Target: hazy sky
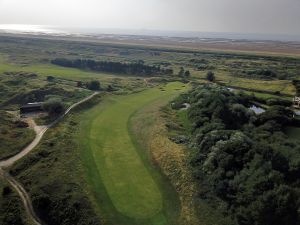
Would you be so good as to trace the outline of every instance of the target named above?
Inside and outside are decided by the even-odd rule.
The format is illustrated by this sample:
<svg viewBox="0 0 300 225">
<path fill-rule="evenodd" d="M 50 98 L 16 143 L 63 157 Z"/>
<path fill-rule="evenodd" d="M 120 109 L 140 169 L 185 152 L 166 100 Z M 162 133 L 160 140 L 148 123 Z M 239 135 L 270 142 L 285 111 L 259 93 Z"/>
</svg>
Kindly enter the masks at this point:
<svg viewBox="0 0 300 225">
<path fill-rule="evenodd" d="M 76 27 L 138 29 L 177 30 L 195 31 L 264 33 L 291 34 L 300 35 L 300 0 L 0 0 L 0 24 L 28 24 Z"/>
</svg>

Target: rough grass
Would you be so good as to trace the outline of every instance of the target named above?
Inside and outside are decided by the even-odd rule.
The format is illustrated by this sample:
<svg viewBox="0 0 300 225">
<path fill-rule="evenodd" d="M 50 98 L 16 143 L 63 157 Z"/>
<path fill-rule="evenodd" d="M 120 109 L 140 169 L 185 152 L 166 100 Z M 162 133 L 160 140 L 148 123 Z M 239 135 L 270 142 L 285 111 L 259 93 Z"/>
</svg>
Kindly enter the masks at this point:
<svg viewBox="0 0 300 225">
<path fill-rule="evenodd" d="M 48 82 L 45 76 L 43 76 L 34 72 L 29 72 L 18 70 L 14 67 L 15 71 L 6 71 L 2 73 L 0 71 L 0 106 L 6 109 L 15 110 L 21 105 L 29 102 L 42 101 L 46 99 L 54 97 L 59 98 L 66 104 L 71 104 L 84 97 L 90 94 L 91 91 L 76 87 L 76 83 L 70 81 L 60 82 L 60 80 L 56 80 L 52 82 Z"/>
<path fill-rule="evenodd" d="M 49 84 L 46 80 L 47 76 L 52 76 L 55 78 L 55 82 L 50 83 L 51 84 L 56 87 L 61 87 L 70 91 L 76 89 L 77 92 L 81 89 L 76 88 L 76 81 L 87 82 L 93 80 L 97 80 L 101 82 L 101 87 L 105 89 L 109 85 L 113 86 L 114 89 L 119 93 L 126 93 L 143 89 L 146 85 L 143 79 L 138 77 L 130 76 L 119 76 L 111 74 L 93 72 L 80 70 L 78 69 L 61 67 L 49 64 L 31 64 L 26 66 L 22 66 L 17 64 L 13 64 L 6 62 L 2 64 L 0 60 L 0 88 L 3 83 L 1 80 L 1 73 L 9 72 L 16 73 L 21 71 L 27 73 L 34 73 L 38 75 L 38 77 L 27 82 L 25 86 L 24 85 L 18 88 L 22 88 L 22 92 L 24 92 Z M 11 87 L 6 90 L 10 91 Z M 1 95 L 0 97 L 0 104 L 1 102 Z"/>
<path fill-rule="evenodd" d="M 283 94 L 294 95 L 296 91 L 294 86 L 293 85 L 291 80 L 269 80 L 253 79 L 237 77 L 230 76 L 228 72 L 220 70 L 216 71 L 215 70 L 215 75 L 218 82 L 222 83 L 225 85 L 234 87 L 238 87 L 247 89 L 251 89 L 261 91 L 275 92 L 279 92 Z M 206 79 L 206 75 L 207 71 L 194 71 L 194 77 L 202 79 Z"/>
<path fill-rule="evenodd" d="M 0 152 L 0 159 L 2 159 L 7 158 L 16 154 L 22 150 L 25 147 L 33 140 L 35 136 L 35 132 L 33 130 L 26 127 L 18 127 L 18 125 L 12 115 L 9 114 L 5 112 L 0 111 L 0 147 L 1 145 Z"/>
<path fill-rule="evenodd" d="M 0 176 L 0 224 L 3 225 L 34 225 L 29 220 L 26 215 L 23 204 L 19 196 L 6 181 Z"/>
<path fill-rule="evenodd" d="M 85 225 L 89 224 L 98 225 L 103 224 L 98 212 L 94 210 L 93 203 L 90 199 L 89 189 L 85 181 L 84 170 L 80 156 L 80 150 L 76 140 L 78 129 L 78 114 L 83 110 L 99 102 L 99 98 L 96 98 L 75 109 L 76 113 L 71 113 L 60 123 L 56 126 L 48 130 L 40 144 L 28 155 L 23 159 L 19 161 L 11 168 L 11 172 L 25 188 L 30 195 L 33 202 L 33 206 L 41 219 L 49 225 Z"/>
<path fill-rule="evenodd" d="M 168 224 L 167 209 L 164 208 L 167 200 L 164 197 L 163 185 L 155 178 L 156 176 L 147 161 L 138 149 L 139 148 L 134 141 L 135 137 L 130 135 L 128 128 L 128 121 L 134 112 L 160 98 L 171 98 L 182 90 L 182 83 L 173 83 L 167 85 L 163 90 L 156 88 L 150 89 L 146 91 L 126 96 L 110 97 L 106 100 L 104 105 L 100 105 L 87 112 L 83 117 L 82 131 L 79 136 L 79 140 L 82 145 L 82 157 L 86 161 L 87 173 L 92 189 L 93 189 L 100 208 L 108 215 L 112 216 L 112 220 L 122 224 Z"/>
</svg>

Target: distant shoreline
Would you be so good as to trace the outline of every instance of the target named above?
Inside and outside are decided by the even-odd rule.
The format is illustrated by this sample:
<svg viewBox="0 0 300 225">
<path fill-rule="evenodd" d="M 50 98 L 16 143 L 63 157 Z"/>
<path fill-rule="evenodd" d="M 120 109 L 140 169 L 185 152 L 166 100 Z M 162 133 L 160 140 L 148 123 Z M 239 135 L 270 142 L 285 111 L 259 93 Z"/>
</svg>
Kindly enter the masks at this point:
<svg viewBox="0 0 300 225">
<path fill-rule="evenodd" d="M 43 32 L 39 31 L 31 32 L 24 31 L 20 32 L 1 32 L 0 28 L 0 36 L 27 38 L 38 38 L 56 40 L 72 41 L 87 42 L 99 44 L 124 45 L 135 47 L 146 47 L 152 50 L 167 49 L 174 51 L 185 51 L 198 53 L 202 51 L 231 53 L 242 54 L 266 55 L 300 57 L 300 42 L 292 41 L 286 42 L 282 41 L 258 40 L 237 39 L 215 38 L 192 38 L 178 37 L 158 36 L 136 35 L 103 34 L 89 34 L 49 32 Z"/>
<path fill-rule="evenodd" d="M 39 25 L 5 24 L 0 24 L 0 33 L 15 34 L 47 35 L 62 36 L 66 35 L 85 36 L 101 36 L 105 35 L 128 36 L 162 37 L 174 38 L 193 39 L 226 39 L 238 41 L 240 40 L 253 41 L 269 41 L 292 42 L 300 42 L 300 35 L 269 34 L 240 33 L 220 32 L 208 32 L 186 31 L 167 31 L 159 30 L 137 29 L 136 30 L 130 29 L 97 28 L 71 28 L 65 27 L 45 26 Z"/>
</svg>

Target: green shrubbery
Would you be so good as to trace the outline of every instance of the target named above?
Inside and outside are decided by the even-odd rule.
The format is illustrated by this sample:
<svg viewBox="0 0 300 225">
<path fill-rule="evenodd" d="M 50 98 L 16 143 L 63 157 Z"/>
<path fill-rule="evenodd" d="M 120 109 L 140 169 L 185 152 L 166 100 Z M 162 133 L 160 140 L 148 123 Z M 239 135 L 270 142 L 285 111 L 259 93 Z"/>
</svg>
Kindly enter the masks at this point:
<svg viewBox="0 0 300 225">
<path fill-rule="evenodd" d="M 43 103 L 43 106 L 42 106 L 45 111 L 48 112 L 48 113 L 50 117 L 55 117 L 62 114 L 65 110 L 65 106 L 60 99 L 57 99 L 53 98 Z"/>
<path fill-rule="evenodd" d="M 300 94 L 300 80 L 293 80 L 293 85 L 295 86 L 297 93 L 298 97 Z"/>
<path fill-rule="evenodd" d="M 94 209 L 90 198 L 94 195 L 90 193 L 83 176 L 84 170 L 79 153 L 80 150 L 76 138 L 79 120 L 78 121 L 77 113 L 90 107 L 99 102 L 101 98 L 98 95 L 91 99 L 75 108 L 76 114 L 70 113 L 67 119 L 47 132 L 42 143 L 31 153 L 22 160 L 16 163 L 10 172 L 15 177 L 24 185 L 25 189 L 29 192 L 34 208 L 40 219 L 48 225 L 100 225 L 101 221 Z"/>
<path fill-rule="evenodd" d="M 234 224 L 243 225 L 296 225 L 300 224 L 299 210 L 300 204 L 300 146 L 289 140 L 282 131 L 285 126 L 292 123 L 292 111 L 282 106 L 273 106 L 264 113 L 257 115 L 249 109 L 251 102 L 242 95 L 235 95 L 226 89 L 216 85 L 207 85 L 190 92 L 188 97 L 184 96 L 184 102 L 188 98 L 191 107 L 188 111 L 188 117 L 192 124 L 192 151 L 190 163 L 193 169 L 194 173 L 200 184 L 199 196 L 204 199 L 208 199 L 226 215 L 232 218 Z"/>
<path fill-rule="evenodd" d="M 27 129 L 28 125 L 28 124 L 22 121 L 18 120 L 15 119 L 14 116 L 2 111 L 0 111 L 0 147 L 1 145 L 0 152 L 0 159 L 2 159 L 10 157 L 18 153 L 19 152 L 34 139 L 35 134 L 33 130 L 31 129 Z"/>
<path fill-rule="evenodd" d="M 25 225 L 24 221 L 22 219 L 22 212 L 23 206 L 20 198 L 19 197 L 5 181 L 0 178 L 0 224 L 3 225 Z"/>
</svg>

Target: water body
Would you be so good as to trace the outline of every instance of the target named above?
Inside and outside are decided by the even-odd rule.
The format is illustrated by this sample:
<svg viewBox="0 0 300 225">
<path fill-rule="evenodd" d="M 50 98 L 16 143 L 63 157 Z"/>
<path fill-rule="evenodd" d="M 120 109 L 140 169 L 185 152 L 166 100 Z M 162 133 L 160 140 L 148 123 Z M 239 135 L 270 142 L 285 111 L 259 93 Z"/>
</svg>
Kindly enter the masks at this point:
<svg viewBox="0 0 300 225">
<path fill-rule="evenodd" d="M 249 108 L 256 113 L 258 115 L 264 113 L 266 110 L 262 108 L 255 105 L 253 105 Z"/>
<path fill-rule="evenodd" d="M 300 116 L 300 110 L 296 110 L 298 111 L 295 111 L 295 115 Z"/>
<path fill-rule="evenodd" d="M 25 34 L 37 34 L 58 35 L 69 35 L 70 33 L 63 29 L 61 29 L 57 27 L 43 26 L 39 25 L 21 24 L 0 24 L 0 32 L 6 33 Z"/>
<path fill-rule="evenodd" d="M 192 106 L 188 103 L 184 103 L 182 108 L 179 110 L 186 110 L 190 108 Z"/>
<path fill-rule="evenodd" d="M 262 41 L 268 40 L 277 41 L 300 41 L 300 35 L 293 35 L 271 34 L 264 34 L 242 33 L 215 32 L 176 31 L 153 30 L 155 29 L 127 29 L 105 28 L 81 27 L 73 27 L 51 26 L 40 25 L 22 24 L 0 24 L 0 32 L 10 33 L 33 34 L 63 35 L 81 35 L 98 34 L 131 35 L 153 36 L 170 37 L 193 38 L 200 38 L 200 40 L 204 41 L 208 39 L 220 39 L 219 42 L 227 42 L 226 38 L 227 39 L 232 40 L 239 40 Z"/>
</svg>

